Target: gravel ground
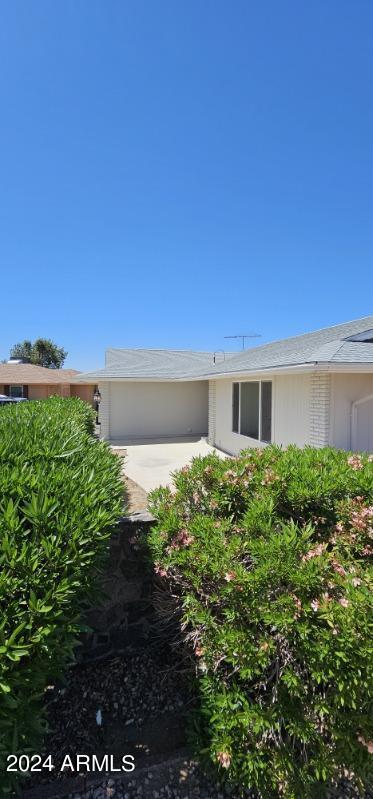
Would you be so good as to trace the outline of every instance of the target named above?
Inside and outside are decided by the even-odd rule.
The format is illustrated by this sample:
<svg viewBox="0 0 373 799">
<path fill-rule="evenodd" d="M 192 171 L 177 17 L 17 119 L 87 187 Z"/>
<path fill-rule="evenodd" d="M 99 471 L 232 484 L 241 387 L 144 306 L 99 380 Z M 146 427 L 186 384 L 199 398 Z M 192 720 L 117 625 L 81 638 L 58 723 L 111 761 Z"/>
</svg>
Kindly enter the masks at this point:
<svg viewBox="0 0 373 799">
<path fill-rule="evenodd" d="M 70 794 L 68 799 L 138 799 L 139 796 L 143 799 L 257 799 L 255 793 L 248 791 L 238 793 L 236 789 L 220 786 L 210 780 L 202 773 L 196 761 L 189 760 L 181 763 L 176 760 L 167 767 L 159 767 L 140 775 L 136 778 L 128 781 L 108 779 L 85 792 Z M 328 799 L 358 799 L 359 794 L 349 783 L 341 785 L 328 793 Z M 371 799 L 372 793 L 366 793 L 365 797 Z"/>
<path fill-rule="evenodd" d="M 148 503 L 148 496 L 145 490 L 140 486 L 124 474 L 123 475 L 123 480 L 125 484 L 128 501 L 128 513 L 132 513 L 146 510 Z"/>
<path fill-rule="evenodd" d="M 56 771 L 45 775 L 37 774 L 28 782 L 22 795 L 26 799 L 111 799 L 255 799 L 255 794 L 222 787 L 205 776 L 196 762 L 190 758 L 185 747 L 185 712 L 193 701 L 187 681 L 180 668 L 175 670 L 175 655 L 167 650 L 156 652 L 147 650 L 142 652 L 129 651 L 126 655 L 72 668 L 67 688 L 50 689 L 47 703 L 50 732 L 45 743 L 45 754 L 51 754 L 53 763 L 60 763 L 67 752 L 73 758 L 76 753 L 95 754 L 98 758 L 107 753 L 119 759 L 125 754 L 133 754 L 136 766 L 135 772 L 118 776 L 110 774 L 76 778 L 72 786 L 70 773 Z M 330 792 L 331 799 L 357 799 L 358 793 L 347 783 Z M 373 793 L 368 791 L 365 799 L 373 799 Z"/>
<path fill-rule="evenodd" d="M 240 794 L 219 787 L 204 776 L 195 761 L 188 760 L 183 762 L 176 761 L 165 767 L 157 767 L 128 781 L 108 779 L 99 786 L 91 789 L 86 792 L 71 794 L 69 799 L 137 799 L 141 796 L 141 799 L 255 799 L 254 794 L 247 792 Z"/>
<path fill-rule="evenodd" d="M 169 737 L 168 751 L 182 746 L 185 742 L 185 709 L 192 700 L 186 679 L 179 671 L 169 667 L 170 654 L 167 649 L 163 653 L 147 651 L 137 652 L 128 651 L 127 655 L 76 666 L 70 672 L 67 687 L 51 688 L 46 697 L 48 726 L 50 731 L 46 739 L 43 756 L 51 754 L 53 763 L 57 765 L 55 771 L 35 774 L 32 784 L 66 777 L 66 773 L 59 770 L 64 757 L 67 753 L 71 756 L 82 753 L 99 755 L 112 754 L 117 760 L 124 754 L 133 754 L 136 760 L 154 756 L 167 749 L 167 741 Z"/>
<path fill-rule="evenodd" d="M 256 799 L 252 792 L 240 793 L 220 786 L 206 777 L 196 762 L 190 759 L 186 747 L 186 712 L 194 701 L 180 663 L 176 669 L 175 654 L 166 649 L 161 651 L 128 651 L 126 655 L 75 667 L 71 670 L 67 688 L 50 688 L 47 697 L 48 720 L 50 731 L 45 742 L 44 755 L 51 754 L 56 771 L 35 774 L 24 789 L 23 799 L 107 799 Z M 73 760 L 76 754 L 96 755 L 100 760 L 104 754 L 113 755 L 116 767 L 124 754 L 132 754 L 137 768 L 133 773 L 101 776 L 76 777 L 72 786 L 72 773 L 60 772 L 59 766 L 67 752 Z M 357 799 L 358 793 L 347 782 L 330 792 L 331 799 Z M 365 794 L 366 799 L 373 799 L 373 791 Z"/>
<path fill-rule="evenodd" d="M 69 799 L 138 799 L 139 796 L 143 799 L 257 799 L 255 793 L 249 791 L 243 792 L 220 786 L 207 778 L 201 771 L 197 762 L 189 760 L 182 763 L 176 761 L 167 767 L 156 768 L 127 781 L 110 779 L 103 781 L 100 785 L 81 793 L 74 793 L 69 795 Z M 358 799 L 359 792 L 346 782 L 327 793 L 328 799 Z M 365 795 L 365 799 L 372 799 L 373 794 L 368 791 Z"/>
<path fill-rule="evenodd" d="M 126 475 L 125 470 L 126 449 L 122 447 L 112 447 L 112 451 L 122 460 L 122 479 L 125 485 L 126 497 L 128 508 L 128 513 L 132 513 L 145 510 L 147 509 L 148 497 L 147 492 L 139 485 Z"/>
</svg>

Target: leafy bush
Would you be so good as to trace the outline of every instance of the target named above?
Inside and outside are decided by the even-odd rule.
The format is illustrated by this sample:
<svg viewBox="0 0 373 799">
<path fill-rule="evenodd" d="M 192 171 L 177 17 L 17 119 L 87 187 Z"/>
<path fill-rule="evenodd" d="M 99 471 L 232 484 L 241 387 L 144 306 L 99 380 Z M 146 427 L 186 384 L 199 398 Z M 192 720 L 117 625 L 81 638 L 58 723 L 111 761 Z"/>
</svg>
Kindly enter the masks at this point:
<svg viewBox="0 0 373 799">
<path fill-rule="evenodd" d="M 0 409 L 0 743 L 2 786 L 4 790 L 8 784 L 4 772 L 4 759 L 9 753 L 34 753 L 43 732 L 42 695 L 48 683 L 61 675 L 72 655 L 77 636 L 81 611 L 92 595 L 96 578 L 108 547 L 108 538 L 121 510 L 123 492 L 119 461 L 106 446 L 90 435 L 93 415 L 90 407 L 78 399 L 53 398 L 46 401 L 23 403 Z"/>
<path fill-rule="evenodd" d="M 328 782 L 353 774 L 358 782 L 368 776 L 368 758 L 373 749 L 370 697 L 372 659 L 370 631 L 371 614 L 370 591 L 372 573 L 367 564 L 372 553 L 373 499 L 373 457 L 350 455 L 341 451 L 269 447 L 243 453 L 240 457 L 223 460 L 215 456 L 200 458 L 174 475 L 174 493 L 164 487 L 152 493 L 150 503 L 159 525 L 153 529 L 150 544 L 159 576 L 165 579 L 178 600 L 187 642 L 194 649 L 201 697 L 198 727 L 199 748 L 235 783 L 256 788 L 260 797 L 284 796 L 288 799 L 323 795 Z"/>
</svg>

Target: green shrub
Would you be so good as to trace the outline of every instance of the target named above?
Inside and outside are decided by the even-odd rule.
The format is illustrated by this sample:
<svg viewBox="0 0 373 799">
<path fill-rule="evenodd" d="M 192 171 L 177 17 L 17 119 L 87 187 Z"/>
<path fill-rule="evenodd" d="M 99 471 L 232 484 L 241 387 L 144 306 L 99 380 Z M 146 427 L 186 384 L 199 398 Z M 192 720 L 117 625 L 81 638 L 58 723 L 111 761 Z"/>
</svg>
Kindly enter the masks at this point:
<svg viewBox="0 0 373 799">
<path fill-rule="evenodd" d="M 198 724 L 198 746 L 233 783 L 256 788 L 259 796 L 292 799 L 324 795 L 327 784 L 351 773 L 358 782 L 367 778 L 369 753 L 373 751 L 370 697 L 371 693 L 371 571 L 367 565 L 372 551 L 373 501 L 373 459 L 327 449 L 323 450 L 269 447 L 243 453 L 240 457 L 223 460 L 215 456 L 197 459 L 174 476 L 175 492 L 163 487 L 151 494 L 150 505 L 158 521 L 149 542 L 159 575 L 167 580 L 174 596 L 178 597 L 186 639 L 194 651 L 201 699 Z"/>
<path fill-rule="evenodd" d="M 10 785 L 3 771 L 5 756 L 11 753 L 34 753 L 40 743 L 44 727 L 41 709 L 43 693 L 48 683 L 61 676 L 72 656 L 77 637 L 81 612 L 92 596 L 96 578 L 107 550 L 110 531 L 120 514 L 123 491 L 119 462 L 106 445 L 90 436 L 93 415 L 90 407 L 78 399 L 53 398 L 45 401 L 25 403 L 0 409 L 0 726 L 1 783 L 4 791 Z"/>
</svg>

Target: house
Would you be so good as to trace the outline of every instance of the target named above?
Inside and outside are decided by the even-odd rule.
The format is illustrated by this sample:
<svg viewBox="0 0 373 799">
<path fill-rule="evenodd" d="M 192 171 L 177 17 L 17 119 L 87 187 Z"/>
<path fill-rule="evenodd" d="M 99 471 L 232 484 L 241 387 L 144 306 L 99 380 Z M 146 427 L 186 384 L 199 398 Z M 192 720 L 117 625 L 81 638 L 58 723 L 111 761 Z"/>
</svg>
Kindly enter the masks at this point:
<svg viewBox="0 0 373 799">
<path fill-rule="evenodd" d="M 265 446 L 269 441 L 283 445 L 294 444 L 321 447 L 329 445 L 345 449 L 373 451 L 373 315 L 364 318 L 249 349 L 235 354 L 139 349 L 108 349 L 104 369 L 77 376 L 76 380 L 97 383 L 101 394 L 100 416 L 102 438 L 127 442 L 135 440 L 182 436 L 207 436 L 210 443 L 233 455 L 250 446 Z"/>
<path fill-rule="evenodd" d="M 66 397 L 77 396 L 93 405 L 93 395 L 95 386 L 84 381 L 76 385 L 75 378 L 80 374 L 77 370 L 69 369 L 57 369 L 47 368 L 11 359 L 7 364 L 0 364 L 0 394 L 12 397 L 23 397 L 29 399 L 43 399 L 55 394 Z"/>
</svg>

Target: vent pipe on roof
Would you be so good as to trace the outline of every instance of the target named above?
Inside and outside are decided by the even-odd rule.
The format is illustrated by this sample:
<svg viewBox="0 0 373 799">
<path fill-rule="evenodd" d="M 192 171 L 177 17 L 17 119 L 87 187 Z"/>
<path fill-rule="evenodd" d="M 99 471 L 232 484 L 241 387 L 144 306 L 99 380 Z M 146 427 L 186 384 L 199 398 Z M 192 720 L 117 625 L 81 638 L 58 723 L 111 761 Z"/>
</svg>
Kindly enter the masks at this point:
<svg viewBox="0 0 373 799">
<path fill-rule="evenodd" d="M 213 362 L 215 365 L 216 361 L 216 355 L 219 351 L 220 352 L 223 354 L 223 361 L 225 361 L 225 351 L 223 350 L 218 350 L 214 352 L 213 357 Z"/>
</svg>

